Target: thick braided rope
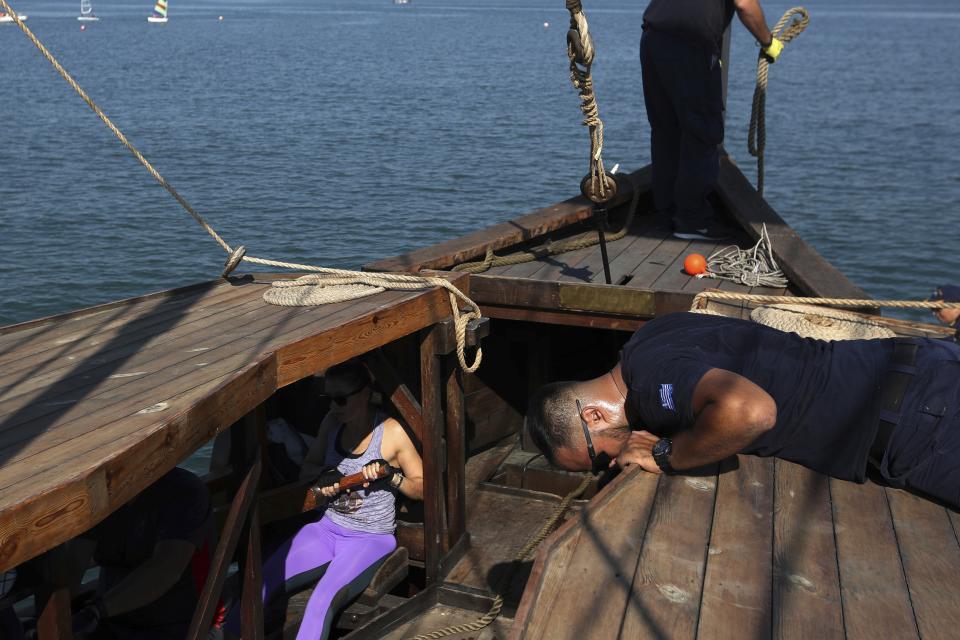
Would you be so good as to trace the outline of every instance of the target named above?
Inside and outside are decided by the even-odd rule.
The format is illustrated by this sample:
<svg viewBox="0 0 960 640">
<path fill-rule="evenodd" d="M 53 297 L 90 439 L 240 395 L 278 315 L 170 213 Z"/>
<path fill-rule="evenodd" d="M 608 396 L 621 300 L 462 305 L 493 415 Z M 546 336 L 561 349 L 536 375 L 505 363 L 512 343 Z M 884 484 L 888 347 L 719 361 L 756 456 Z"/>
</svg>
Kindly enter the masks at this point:
<svg viewBox="0 0 960 640">
<path fill-rule="evenodd" d="M 866 308 L 879 307 L 933 309 L 960 308 L 960 303 L 939 301 L 878 300 L 866 299 L 832 298 L 781 296 L 774 296 L 728 292 L 707 291 L 696 294 L 690 309 L 704 309 L 709 300 L 724 300 L 750 302 L 762 304 L 811 304 L 855 308 Z"/>
<path fill-rule="evenodd" d="M 507 573 L 498 586 L 494 601 L 487 613 L 477 620 L 471 623 L 447 627 L 443 629 L 415 636 L 409 640 L 438 640 L 445 637 L 481 630 L 495 620 L 498 616 L 504 603 L 503 596 L 498 593 L 508 585 L 513 576 L 513 571 Z M 514 558 L 514 563 L 522 563 L 552 531 L 559 520 L 568 509 L 572 501 L 581 495 L 588 487 L 592 479 L 591 475 L 585 475 L 581 483 L 564 497 L 541 528 L 524 546 Z"/>
<path fill-rule="evenodd" d="M 602 160 L 603 140 L 603 124 L 600 117 L 592 80 L 591 69 L 595 54 L 594 44 L 580 0 L 566 0 L 566 7 L 570 13 L 570 29 L 568 33 L 567 53 L 570 63 L 570 76 L 573 86 L 578 90 L 581 103 L 580 107 L 584 115 L 583 125 L 589 127 L 591 142 L 590 164 L 588 174 L 601 202 L 606 200 L 607 179 Z"/>
<path fill-rule="evenodd" d="M 527 251 L 519 251 L 503 256 L 497 256 L 491 248 L 487 248 L 484 260 L 462 263 L 453 267 L 453 271 L 458 271 L 472 273 L 482 273 L 492 267 L 519 264 L 533 261 L 545 257 L 594 246 L 599 243 L 599 237 L 595 231 L 580 234 L 565 241 L 550 242 Z M 613 242 L 626 236 L 631 226 L 639 204 L 639 191 L 634 183 L 633 188 L 633 196 L 628 214 L 620 230 L 614 233 L 605 236 L 606 242 Z"/>
<path fill-rule="evenodd" d="M 757 190 L 762 196 L 764 187 L 765 115 L 766 92 L 768 83 L 768 70 L 769 64 L 761 51 L 757 66 L 757 80 L 754 93 L 748 136 L 748 150 L 751 155 L 757 158 Z M 809 15 L 806 9 L 802 7 L 795 7 L 787 10 L 770 33 L 786 45 L 799 35 L 807 26 L 809 22 Z M 795 18 L 793 22 L 786 26 L 791 17 Z"/>
<path fill-rule="evenodd" d="M 424 289 L 436 286 L 444 287 L 449 293 L 457 340 L 457 356 L 465 372 L 472 373 L 479 367 L 482 357 L 482 350 L 478 347 L 472 366 L 467 364 L 465 354 L 465 333 L 469 322 L 480 317 L 479 307 L 456 287 L 442 278 L 428 278 L 404 274 L 370 273 L 298 264 L 243 255 L 237 259 L 255 264 L 327 274 L 347 279 L 341 283 L 351 288 L 339 295 L 326 294 L 324 302 L 334 302 L 358 298 L 356 284 L 374 286 L 382 289 Z M 6 0 L 0 0 L 0 5 L 11 17 L 46 59 L 123 144 L 151 174 L 228 254 L 233 254 L 234 250 L 176 190 L 165 179 L 113 123 L 16 14 Z M 291 305 L 289 297 L 277 296 L 288 301 L 275 303 Z M 458 300 L 465 302 L 466 310 L 461 312 Z M 378 292 L 374 290 L 363 295 L 369 295 Z M 309 299 L 308 295 L 299 297 L 304 300 Z"/>
</svg>

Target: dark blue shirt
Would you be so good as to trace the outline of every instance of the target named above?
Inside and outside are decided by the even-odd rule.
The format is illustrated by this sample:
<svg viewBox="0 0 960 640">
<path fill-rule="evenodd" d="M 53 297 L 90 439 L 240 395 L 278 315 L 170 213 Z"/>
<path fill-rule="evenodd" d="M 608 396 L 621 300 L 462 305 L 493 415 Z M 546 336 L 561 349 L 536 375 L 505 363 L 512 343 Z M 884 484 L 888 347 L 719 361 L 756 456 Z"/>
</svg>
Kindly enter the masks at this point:
<svg viewBox="0 0 960 640">
<path fill-rule="evenodd" d="M 714 53 L 719 53 L 724 32 L 731 21 L 734 10 L 734 0 L 651 0 L 643 16 L 644 28 L 650 28 L 685 39 Z"/>
<path fill-rule="evenodd" d="M 833 476 L 863 482 L 868 451 L 877 430 L 880 380 L 892 353 L 891 340 L 862 340 L 829 342 L 804 338 L 741 319 L 678 312 L 655 319 L 638 330 L 623 348 L 621 355 L 622 374 L 628 389 L 626 401 L 627 416 L 633 429 L 645 429 L 665 438 L 691 427 L 695 419 L 691 404 L 694 389 L 705 373 L 714 367 L 742 375 L 766 391 L 777 402 L 777 425 L 749 445 L 742 453 L 780 457 Z"/>
</svg>

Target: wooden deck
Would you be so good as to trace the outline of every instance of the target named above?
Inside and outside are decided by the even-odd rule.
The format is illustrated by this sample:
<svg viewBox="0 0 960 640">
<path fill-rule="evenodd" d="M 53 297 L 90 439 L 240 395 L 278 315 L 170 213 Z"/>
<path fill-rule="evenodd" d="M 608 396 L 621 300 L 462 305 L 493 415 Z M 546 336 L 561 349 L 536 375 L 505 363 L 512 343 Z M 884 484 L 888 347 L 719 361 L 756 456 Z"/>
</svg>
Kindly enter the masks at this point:
<svg viewBox="0 0 960 640">
<path fill-rule="evenodd" d="M 560 529 L 541 546 L 510 636 L 514 638 L 900 638 L 955 639 L 960 621 L 960 514 L 900 490 L 830 479 L 785 461 L 740 455 L 738 461 L 703 477 L 658 477 L 634 468 L 622 474 L 600 493 L 583 513 Z"/>
<path fill-rule="evenodd" d="M 267 304 L 260 297 L 276 276 L 259 275 L 222 280 L 115 303 L 0 329 L 0 570 L 7 569 L 88 529 L 206 442 L 259 405 L 278 388 L 421 329 L 449 316 L 449 298 L 438 290 L 423 292 L 387 292 L 352 302 L 316 307 L 280 307 Z"/>
</svg>

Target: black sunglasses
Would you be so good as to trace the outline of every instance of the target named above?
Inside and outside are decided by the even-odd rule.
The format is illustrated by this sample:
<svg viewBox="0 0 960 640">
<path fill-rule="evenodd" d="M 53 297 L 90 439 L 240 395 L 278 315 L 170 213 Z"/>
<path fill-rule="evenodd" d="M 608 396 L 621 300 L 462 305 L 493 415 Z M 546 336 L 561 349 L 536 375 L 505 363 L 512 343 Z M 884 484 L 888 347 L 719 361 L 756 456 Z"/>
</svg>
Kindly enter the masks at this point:
<svg viewBox="0 0 960 640">
<path fill-rule="evenodd" d="M 587 451 L 591 464 L 591 472 L 595 474 L 599 473 L 601 463 L 596 453 L 588 426 L 587 422 L 582 415 L 582 407 L 578 398 L 576 404 L 578 415 L 580 418 L 585 440 L 586 441 Z"/>
<path fill-rule="evenodd" d="M 349 398 L 357 394 L 363 390 L 367 385 L 363 385 L 351 391 L 341 395 L 331 396 L 331 401 L 338 406 L 345 406 Z"/>
</svg>

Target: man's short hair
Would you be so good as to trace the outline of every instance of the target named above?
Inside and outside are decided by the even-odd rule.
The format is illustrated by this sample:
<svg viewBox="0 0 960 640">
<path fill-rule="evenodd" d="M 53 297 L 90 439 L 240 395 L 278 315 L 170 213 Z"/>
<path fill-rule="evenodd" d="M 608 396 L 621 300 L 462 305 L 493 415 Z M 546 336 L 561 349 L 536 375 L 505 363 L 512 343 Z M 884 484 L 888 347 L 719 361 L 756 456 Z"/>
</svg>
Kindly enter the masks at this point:
<svg viewBox="0 0 960 640">
<path fill-rule="evenodd" d="M 575 448 L 574 428 L 579 420 L 576 408 L 576 391 L 579 383 L 570 381 L 562 381 L 548 384 L 539 389 L 529 400 L 526 418 L 526 425 L 533 442 L 551 463 L 555 463 L 555 451 L 560 448 Z"/>
</svg>

